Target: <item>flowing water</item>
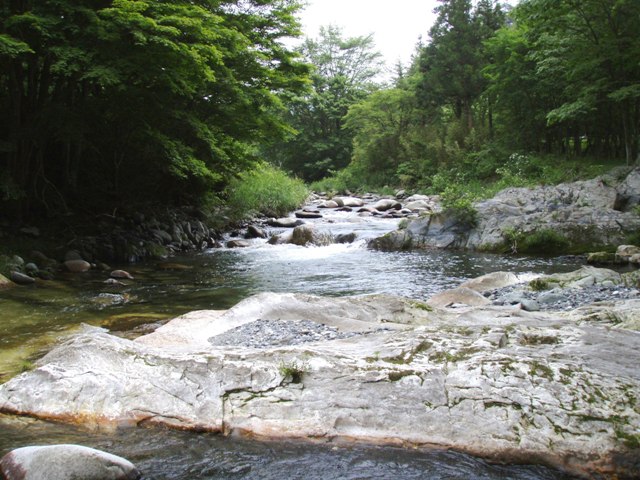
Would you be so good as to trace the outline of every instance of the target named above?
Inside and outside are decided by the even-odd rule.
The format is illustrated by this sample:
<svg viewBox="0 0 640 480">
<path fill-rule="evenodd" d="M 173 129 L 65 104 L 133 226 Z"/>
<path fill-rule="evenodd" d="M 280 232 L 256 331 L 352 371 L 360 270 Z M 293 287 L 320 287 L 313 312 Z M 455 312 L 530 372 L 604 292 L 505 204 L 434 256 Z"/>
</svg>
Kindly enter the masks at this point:
<svg viewBox="0 0 640 480">
<path fill-rule="evenodd" d="M 255 239 L 250 247 L 242 249 L 218 249 L 171 259 L 167 262 L 154 262 L 126 267 L 136 278 L 122 288 L 103 284 L 107 274 L 99 272 L 71 275 L 30 288 L 15 288 L 0 292 L 0 381 L 5 381 L 47 350 L 56 341 L 83 323 L 102 326 L 118 334 L 132 336 L 145 332 L 147 327 L 195 309 L 225 309 L 252 294 L 266 291 L 307 293 L 336 296 L 377 293 L 400 295 L 424 300 L 435 293 L 457 285 L 466 279 L 494 271 L 507 270 L 525 275 L 574 270 L 580 261 L 573 258 L 511 257 L 454 252 L 379 252 L 366 249 L 366 240 L 395 229 L 398 220 L 361 217 L 343 212 L 334 212 L 315 222 L 317 230 L 335 234 L 357 232 L 357 241 L 351 244 L 332 244 L 324 247 L 274 246 Z M 13 448 L 29 444 L 80 443 L 125 456 L 141 467 L 147 479 L 210 479 L 227 478 L 250 479 L 302 478 L 309 479 L 421 478 L 436 479 L 554 479 L 569 478 L 562 473 L 535 466 L 495 466 L 462 454 L 440 451 L 427 452 L 375 447 L 297 443 L 269 443 L 158 429 L 129 429 L 117 432 L 89 432 L 73 427 L 0 415 L 0 456 Z"/>
</svg>

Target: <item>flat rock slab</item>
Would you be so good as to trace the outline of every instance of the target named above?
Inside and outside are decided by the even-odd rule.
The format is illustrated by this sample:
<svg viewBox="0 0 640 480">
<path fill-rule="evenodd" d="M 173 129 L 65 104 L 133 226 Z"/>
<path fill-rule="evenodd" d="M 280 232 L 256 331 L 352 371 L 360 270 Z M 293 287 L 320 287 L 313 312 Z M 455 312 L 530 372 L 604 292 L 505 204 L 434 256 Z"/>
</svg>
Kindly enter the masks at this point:
<svg viewBox="0 0 640 480">
<path fill-rule="evenodd" d="M 148 335 L 131 342 L 93 327 L 67 340 L 44 357 L 35 370 L 21 374 L 0 387 L 0 411 L 75 422 L 120 425 L 161 424 L 185 429 L 248 433 L 266 437 L 346 438 L 379 443 L 453 448 L 487 458 L 515 462 L 539 462 L 582 473 L 637 478 L 640 473 L 638 434 L 640 427 L 640 334 L 607 320 L 607 312 L 625 313 L 624 302 L 570 313 L 527 312 L 511 307 L 486 306 L 439 309 L 414 300 L 385 296 L 327 298 L 295 294 L 259 294 L 224 312 L 195 312 L 179 318 Z M 254 324 L 264 330 L 270 323 L 286 333 L 288 322 L 294 332 L 314 321 L 321 332 L 352 332 L 347 337 L 298 343 L 256 346 L 238 341 L 216 346 L 212 344 Z"/>
</svg>

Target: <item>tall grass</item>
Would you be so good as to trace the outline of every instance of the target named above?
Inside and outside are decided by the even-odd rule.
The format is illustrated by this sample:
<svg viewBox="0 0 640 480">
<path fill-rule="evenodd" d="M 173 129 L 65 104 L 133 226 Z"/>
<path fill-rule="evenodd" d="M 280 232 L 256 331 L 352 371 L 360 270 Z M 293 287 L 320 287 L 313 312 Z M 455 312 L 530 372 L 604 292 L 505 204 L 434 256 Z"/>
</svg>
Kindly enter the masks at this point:
<svg viewBox="0 0 640 480">
<path fill-rule="evenodd" d="M 310 193 L 302 180 L 289 177 L 285 172 L 271 165 L 264 163 L 260 163 L 253 169 L 242 174 L 230 184 L 229 189 L 228 203 L 231 218 L 235 220 L 241 220 L 260 214 L 268 216 L 282 216 L 302 205 Z"/>
</svg>

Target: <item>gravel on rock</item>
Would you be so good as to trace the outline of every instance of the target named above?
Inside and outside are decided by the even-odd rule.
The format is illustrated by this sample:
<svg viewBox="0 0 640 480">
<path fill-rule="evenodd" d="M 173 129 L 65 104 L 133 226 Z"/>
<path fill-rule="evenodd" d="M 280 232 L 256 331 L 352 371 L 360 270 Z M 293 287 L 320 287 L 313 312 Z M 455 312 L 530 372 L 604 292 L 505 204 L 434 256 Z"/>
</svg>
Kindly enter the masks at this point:
<svg viewBox="0 0 640 480">
<path fill-rule="evenodd" d="M 341 332 L 336 328 L 308 320 L 268 320 L 258 319 L 251 322 L 210 338 L 208 340 L 213 346 L 237 346 L 255 348 L 263 348 L 296 345 L 307 343 L 340 339 L 352 337 L 363 334 L 354 332 Z M 384 331 L 388 328 L 381 328 L 376 331 Z"/>
<path fill-rule="evenodd" d="M 526 284 L 518 284 L 507 287 L 486 292 L 485 296 L 491 300 L 494 305 L 506 305 L 530 302 L 536 302 L 541 310 L 557 310 L 566 311 L 597 302 L 640 298 L 640 293 L 638 289 L 617 285 L 609 286 L 599 285 L 577 288 L 556 289 L 539 291 L 530 290 Z"/>
</svg>

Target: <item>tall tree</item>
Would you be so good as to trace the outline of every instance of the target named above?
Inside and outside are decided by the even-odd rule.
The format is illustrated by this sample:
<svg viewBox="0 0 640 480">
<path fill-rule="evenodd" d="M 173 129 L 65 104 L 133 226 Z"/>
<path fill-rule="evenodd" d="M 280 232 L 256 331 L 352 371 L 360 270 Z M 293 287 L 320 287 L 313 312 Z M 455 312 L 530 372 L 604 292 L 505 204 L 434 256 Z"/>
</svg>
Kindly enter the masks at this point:
<svg viewBox="0 0 640 480">
<path fill-rule="evenodd" d="M 424 49 L 420 58 L 420 66 L 423 77 L 420 87 L 421 92 L 420 97 L 424 106 L 437 109 L 445 105 L 450 105 L 456 118 L 461 120 L 469 131 L 473 128 L 473 120 L 472 105 L 482 90 L 480 43 L 480 34 L 473 21 L 472 5 L 470 0 L 439 0 L 440 5 L 435 9 L 437 16 L 436 22 L 429 31 L 430 41 Z"/>
<path fill-rule="evenodd" d="M 289 104 L 290 113 L 289 120 L 297 131 L 296 135 L 287 142 L 276 147 L 270 154 L 273 160 L 280 163 L 286 168 L 308 180 L 317 180 L 334 171 L 345 167 L 351 159 L 352 149 L 352 138 L 351 133 L 343 129 L 344 119 L 350 106 L 364 98 L 376 88 L 374 80 L 381 70 L 381 55 L 374 50 L 373 36 L 344 38 L 340 29 L 334 26 L 320 28 L 320 34 L 318 39 L 307 38 L 300 49 L 303 58 L 313 66 L 312 83 L 306 94 L 292 98 Z"/>
<path fill-rule="evenodd" d="M 300 34 L 295 14 L 300 5 L 295 0 L 237 0 L 233 1 L 145 0 L 9 0 L 0 3 L 0 172 L 0 194 L 25 214 L 40 209 L 60 210 L 71 204 L 107 208 L 129 201 L 199 201 L 206 193 L 223 187 L 227 180 L 255 157 L 256 144 L 262 139 L 279 135 L 286 129 L 279 117 L 283 92 L 299 90 L 305 83 L 307 68 L 281 39 Z"/>
<path fill-rule="evenodd" d="M 534 130 L 539 132 L 537 143 L 545 149 L 580 155 L 584 148 L 593 154 L 625 157 L 629 163 L 639 160 L 640 108 L 640 34 L 636 26 L 640 20 L 640 3 L 633 0 L 526 0 L 513 11 L 516 24 L 500 36 L 500 41 L 491 47 L 512 61 L 518 58 L 517 69 L 507 69 L 505 63 L 496 62 L 489 68 L 495 91 L 500 91 L 502 107 L 509 116 L 520 108 L 510 89 L 518 84 L 528 86 L 523 96 L 533 98 L 529 105 L 529 116 L 543 119 L 547 124 Z"/>
</svg>

